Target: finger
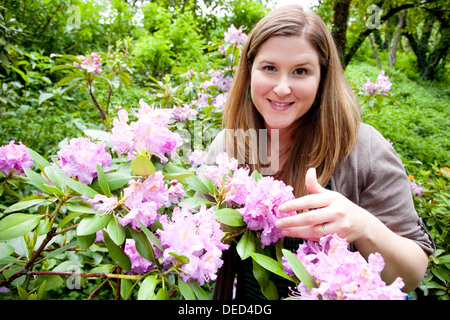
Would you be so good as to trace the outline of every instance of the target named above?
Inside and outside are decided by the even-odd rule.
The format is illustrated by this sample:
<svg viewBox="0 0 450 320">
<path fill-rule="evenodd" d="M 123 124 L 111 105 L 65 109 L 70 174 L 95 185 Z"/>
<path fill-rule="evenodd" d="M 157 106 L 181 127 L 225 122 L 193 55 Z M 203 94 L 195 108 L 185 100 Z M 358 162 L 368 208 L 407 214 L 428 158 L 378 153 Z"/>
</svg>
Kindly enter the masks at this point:
<svg viewBox="0 0 450 320">
<path fill-rule="evenodd" d="M 331 233 L 332 225 L 327 223 L 323 224 L 311 226 L 295 227 L 282 229 L 281 233 L 285 237 L 290 237 L 306 239 L 314 240 L 315 241 L 326 235 Z"/>
<path fill-rule="evenodd" d="M 321 208 L 330 205 L 333 199 L 326 193 L 322 193 L 318 194 L 314 194 L 291 200 L 284 203 L 278 207 L 279 211 L 282 212 L 303 211 L 301 210 L 314 209 Z"/>
<path fill-rule="evenodd" d="M 307 171 L 305 179 L 305 184 L 309 193 L 312 194 L 316 194 L 326 192 L 327 190 L 320 185 L 317 179 L 316 173 L 316 169 L 315 168 L 311 168 L 307 170 Z"/>
<path fill-rule="evenodd" d="M 275 222 L 275 226 L 280 229 L 294 227 L 308 226 L 308 227 L 316 225 L 320 225 L 324 223 L 328 222 L 332 220 L 332 212 L 327 208 L 318 209 L 313 211 L 306 212 L 291 216 L 279 219 Z"/>
</svg>

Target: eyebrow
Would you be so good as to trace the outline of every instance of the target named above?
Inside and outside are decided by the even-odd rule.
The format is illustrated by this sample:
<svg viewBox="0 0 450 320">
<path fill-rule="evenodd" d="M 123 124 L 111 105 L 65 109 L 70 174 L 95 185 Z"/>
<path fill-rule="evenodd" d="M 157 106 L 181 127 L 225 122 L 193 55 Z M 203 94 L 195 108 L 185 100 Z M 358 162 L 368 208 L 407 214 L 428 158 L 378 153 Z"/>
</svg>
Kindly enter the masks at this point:
<svg viewBox="0 0 450 320">
<path fill-rule="evenodd" d="M 295 67 L 300 67 L 309 66 L 314 67 L 314 63 L 310 60 L 306 60 L 306 61 L 295 65 Z M 258 64 L 263 64 L 276 65 L 276 63 L 270 60 L 261 60 L 263 61 L 259 61 Z"/>
</svg>

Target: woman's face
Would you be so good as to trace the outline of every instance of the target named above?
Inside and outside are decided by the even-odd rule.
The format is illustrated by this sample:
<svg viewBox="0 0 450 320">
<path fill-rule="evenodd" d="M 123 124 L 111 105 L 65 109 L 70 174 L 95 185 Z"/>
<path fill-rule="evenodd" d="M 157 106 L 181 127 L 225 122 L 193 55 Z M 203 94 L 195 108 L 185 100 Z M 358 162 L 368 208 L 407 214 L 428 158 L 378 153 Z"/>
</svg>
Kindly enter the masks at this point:
<svg viewBox="0 0 450 320">
<path fill-rule="evenodd" d="M 251 66 L 251 90 L 252 100 L 256 108 L 264 119 L 266 129 L 287 129 L 310 109 L 315 99 L 320 81 L 320 71 L 319 56 L 308 40 L 298 36 L 277 36 L 269 39 L 261 46 Z"/>
</svg>

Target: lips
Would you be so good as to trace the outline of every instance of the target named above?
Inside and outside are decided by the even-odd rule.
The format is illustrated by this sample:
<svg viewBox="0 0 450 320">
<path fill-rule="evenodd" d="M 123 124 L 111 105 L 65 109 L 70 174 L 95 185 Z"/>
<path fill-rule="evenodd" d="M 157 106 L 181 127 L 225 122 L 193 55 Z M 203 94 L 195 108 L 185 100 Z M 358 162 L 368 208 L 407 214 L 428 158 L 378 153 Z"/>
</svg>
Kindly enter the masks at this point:
<svg viewBox="0 0 450 320">
<path fill-rule="evenodd" d="M 278 111 L 284 111 L 290 108 L 294 103 L 295 102 L 279 102 L 268 99 L 267 99 L 272 108 Z"/>
</svg>

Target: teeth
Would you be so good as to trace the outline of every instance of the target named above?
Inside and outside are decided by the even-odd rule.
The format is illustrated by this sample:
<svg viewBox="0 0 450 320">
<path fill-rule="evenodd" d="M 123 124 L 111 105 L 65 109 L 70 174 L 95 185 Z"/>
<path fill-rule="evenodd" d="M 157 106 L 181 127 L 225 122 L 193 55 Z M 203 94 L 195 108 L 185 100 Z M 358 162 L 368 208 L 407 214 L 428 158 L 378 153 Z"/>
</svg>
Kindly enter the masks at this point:
<svg viewBox="0 0 450 320">
<path fill-rule="evenodd" d="M 284 107 L 291 104 L 290 102 L 286 103 L 280 103 L 273 101 L 272 102 L 273 104 L 279 107 Z"/>
</svg>

